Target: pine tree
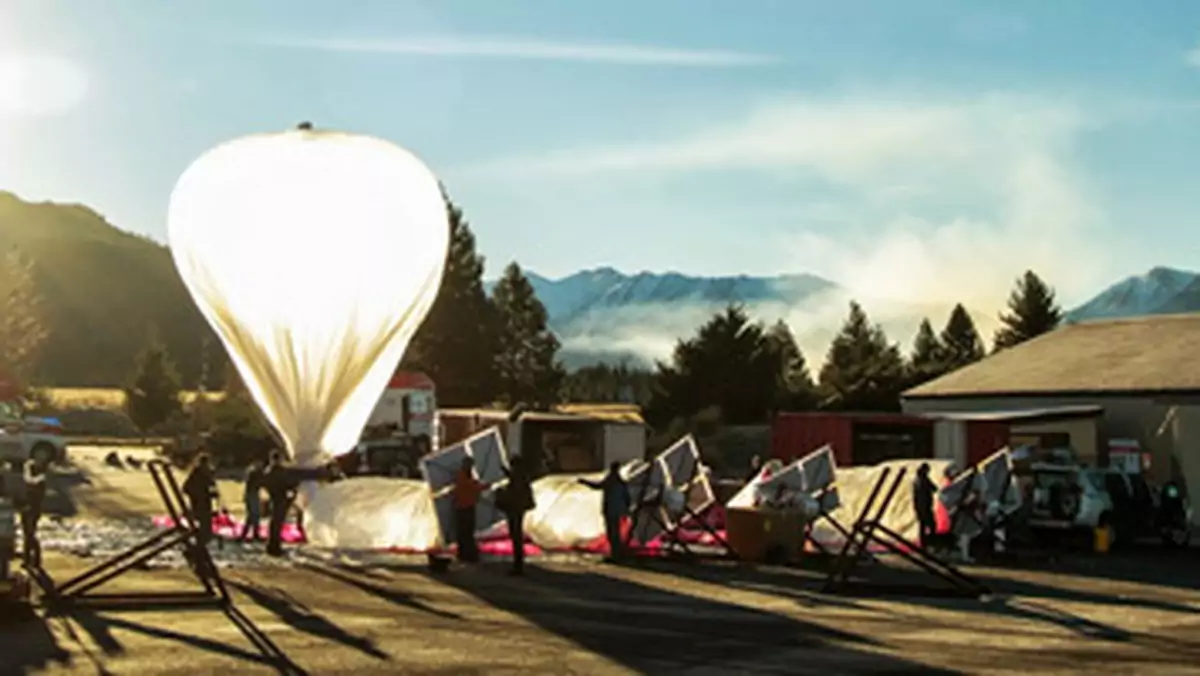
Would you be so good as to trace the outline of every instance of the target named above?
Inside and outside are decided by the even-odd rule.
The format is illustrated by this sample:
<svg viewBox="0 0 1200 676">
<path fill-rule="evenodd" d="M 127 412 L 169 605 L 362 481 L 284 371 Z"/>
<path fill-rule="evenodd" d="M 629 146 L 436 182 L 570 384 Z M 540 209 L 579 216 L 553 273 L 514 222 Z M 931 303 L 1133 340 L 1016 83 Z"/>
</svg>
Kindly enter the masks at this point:
<svg viewBox="0 0 1200 676">
<path fill-rule="evenodd" d="M 982 359 L 985 353 L 985 348 L 972 319 L 962 304 L 956 304 L 949 317 L 947 323 L 940 336 L 943 358 L 942 360 L 946 371 L 951 371 Z"/>
<path fill-rule="evenodd" d="M 834 338 L 820 373 L 819 386 L 825 407 L 842 410 L 897 410 L 899 403 L 899 394 L 904 385 L 905 375 L 904 363 L 898 347 L 889 342 L 881 326 L 871 324 L 866 314 L 858 303 L 851 301 L 849 315 L 838 335 Z"/>
<path fill-rule="evenodd" d="M 658 364 L 654 397 L 646 413 L 651 421 L 661 425 L 680 418 L 689 418 L 703 411 L 716 408 L 725 422 L 735 425 L 762 423 L 778 405 L 778 388 L 782 374 L 781 358 L 761 324 L 751 322 L 741 306 L 731 305 L 701 326 L 694 337 L 677 342 L 671 362 Z"/>
<path fill-rule="evenodd" d="M 653 374 L 646 370 L 631 367 L 623 362 L 616 365 L 600 364 L 582 367 L 566 375 L 562 388 L 562 399 L 566 401 L 579 402 L 608 402 L 644 405 L 648 403 L 652 389 Z"/>
<path fill-rule="evenodd" d="M 491 403 L 497 392 L 496 355 L 499 345 L 495 309 L 483 286 L 484 258 L 477 253 L 475 238 L 461 210 L 447 199 L 448 218 L 450 229 L 450 245 L 441 286 L 431 310 L 414 337 L 402 362 L 402 368 L 423 371 L 435 381 L 439 406 L 476 406 Z"/>
<path fill-rule="evenodd" d="M 156 333 L 152 331 L 145 346 L 137 358 L 134 372 L 124 389 L 126 414 L 145 436 L 153 428 L 167 421 L 182 410 L 180 377 L 163 344 Z"/>
<path fill-rule="evenodd" d="M 765 335 L 769 346 L 779 363 L 779 375 L 776 386 L 776 394 L 777 408 L 784 410 L 807 410 L 816 405 L 815 387 L 804 356 L 800 349 L 790 328 L 783 320 L 778 320 Z"/>
<path fill-rule="evenodd" d="M 40 353 L 50 335 L 44 304 L 44 299 L 37 286 L 33 263 L 14 247 L 5 252 L 0 260 L 0 346 L 0 371 L 7 371 L 7 375 L 22 383 L 34 375 Z"/>
<path fill-rule="evenodd" d="M 1039 277 L 1033 271 L 1026 271 L 1022 278 L 1018 279 L 1008 301 L 1008 311 L 1000 315 L 1002 326 L 995 332 L 993 344 L 994 351 L 1012 347 L 1056 328 L 1062 319 L 1063 314 L 1056 302 L 1054 291 Z"/>
<path fill-rule="evenodd" d="M 908 386 L 912 387 L 924 383 L 945 373 L 943 347 L 933 330 L 929 318 L 924 318 L 919 326 L 913 345 L 909 366 L 909 373 Z"/>
<path fill-rule="evenodd" d="M 508 265 L 493 290 L 492 299 L 499 321 L 499 350 L 496 357 L 496 363 L 501 399 L 510 406 L 521 404 L 536 407 L 546 407 L 558 401 L 558 394 L 565 376 L 564 369 L 556 358 L 560 343 L 548 327 L 548 315 L 531 284 L 517 263 L 513 262 Z"/>
</svg>

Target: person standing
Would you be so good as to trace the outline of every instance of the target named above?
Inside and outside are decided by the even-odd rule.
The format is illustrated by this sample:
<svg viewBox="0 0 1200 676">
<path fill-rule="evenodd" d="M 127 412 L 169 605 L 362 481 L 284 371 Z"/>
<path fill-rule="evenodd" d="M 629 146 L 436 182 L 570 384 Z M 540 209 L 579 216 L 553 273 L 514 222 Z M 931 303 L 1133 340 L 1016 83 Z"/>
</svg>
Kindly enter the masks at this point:
<svg viewBox="0 0 1200 676">
<path fill-rule="evenodd" d="M 243 499 L 245 511 L 244 524 L 239 537 L 240 542 L 250 539 L 255 541 L 259 540 L 262 501 L 261 496 L 261 490 L 263 486 L 264 470 L 261 461 L 255 460 L 250 465 L 246 473 L 243 492 Z"/>
<path fill-rule="evenodd" d="M 930 467 L 928 463 L 922 463 L 919 467 L 914 478 L 912 486 L 912 500 L 920 531 L 920 543 L 922 547 L 928 547 L 936 530 L 936 520 L 934 510 L 934 496 L 938 489 L 930 478 Z"/>
<path fill-rule="evenodd" d="M 183 485 L 183 491 L 188 499 L 190 511 L 197 528 L 201 546 L 206 546 L 212 540 L 214 506 L 217 496 L 215 476 L 208 453 L 201 452 L 197 455 L 192 468 Z"/>
<path fill-rule="evenodd" d="M 21 521 L 23 536 L 23 555 L 26 566 L 32 568 L 40 566 L 41 560 L 41 550 L 37 532 L 39 523 L 43 510 L 46 491 L 46 480 L 48 465 L 44 458 L 40 456 L 26 460 L 23 473 L 24 489 L 24 503 L 21 512 Z"/>
<path fill-rule="evenodd" d="M 268 556 L 282 556 L 282 530 L 296 493 L 296 486 L 288 469 L 284 464 L 282 452 L 275 451 L 271 454 L 269 463 L 264 472 L 262 483 L 268 494 L 270 505 L 270 516 L 267 549 Z"/>
<path fill-rule="evenodd" d="M 509 483 L 502 490 L 496 501 L 505 514 L 509 534 L 513 549 L 512 568 L 509 574 L 518 576 L 523 574 L 525 554 L 524 521 L 525 514 L 535 508 L 535 504 L 531 481 L 531 471 L 524 456 L 517 456 L 511 469 L 504 469 Z"/>
<path fill-rule="evenodd" d="M 602 508 L 605 524 L 606 535 L 610 549 L 610 560 L 615 562 L 622 558 L 621 522 L 629 512 L 631 501 L 627 484 L 621 475 L 621 464 L 615 461 L 610 464 L 608 472 L 600 482 L 580 479 L 580 483 L 594 489 L 602 490 Z"/>
<path fill-rule="evenodd" d="M 748 483 L 754 481 L 761 472 L 762 466 L 762 461 L 760 456 L 756 454 L 751 457 L 749 467 L 749 471 L 745 481 Z"/>
<path fill-rule="evenodd" d="M 453 489 L 454 517 L 458 560 L 462 562 L 475 563 L 479 561 L 479 552 L 476 537 L 476 510 L 479 497 L 485 487 L 475 478 L 472 458 L 464 458 L 456 475 Z"/>
</svg>

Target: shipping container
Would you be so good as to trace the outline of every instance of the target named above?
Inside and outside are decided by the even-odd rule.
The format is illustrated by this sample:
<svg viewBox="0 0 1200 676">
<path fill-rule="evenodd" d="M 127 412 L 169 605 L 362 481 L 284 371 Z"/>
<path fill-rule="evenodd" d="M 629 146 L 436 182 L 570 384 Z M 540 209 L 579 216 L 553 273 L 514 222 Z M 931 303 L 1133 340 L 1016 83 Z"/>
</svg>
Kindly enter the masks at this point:
<svg viewBox="0 0 1200 676">
<path fill-rule="evenodd" d="M 772 456 L 784 462 L 790 462 L 826 444 L 832 446 L 836 461 L 841 466 L 867 465 L 894 459 L 934 458 L 934 438 L 933 421 L 924 417 L 895 414 L 865 413 L 783 413 L 776 416 L 772 429 Z"/>
<path fill-rule="evenodd" d="M 1009 443 L 1009 427 L 1007 422 L 991 420 L 947 420 L 934 417 L 897 414 L 854 413 L 785 413 L 777 415 L 772 426 L 772 456 L 788 463 L 826 444 L 831 444 L 838 466 L 871 465 L 890 460 L 932 458 L 952 460 L 961 466 L 978 462 Z"/>
</svg>

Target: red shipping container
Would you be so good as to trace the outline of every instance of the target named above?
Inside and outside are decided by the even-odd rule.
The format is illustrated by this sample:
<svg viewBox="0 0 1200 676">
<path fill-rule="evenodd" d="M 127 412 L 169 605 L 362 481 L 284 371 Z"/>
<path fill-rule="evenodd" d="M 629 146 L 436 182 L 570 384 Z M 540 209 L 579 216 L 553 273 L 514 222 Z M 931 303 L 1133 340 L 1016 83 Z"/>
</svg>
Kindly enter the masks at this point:
<svg viewBox="0 0 1200 676">
<path fill-rule="evenodd" d="M 852 466 L 853 416 L 821 413 L 779 413 L 773 422 L 771 433 L 772 456 L 787 464 L 827 444 L 833 447 L 834 458 L 839 466 Z"/>
<path fill-rule="evenodd" d="M 972 465 L 985 459 L 995 452 L 1009 445 L 1009 423 L 1002 421 L 971 420 L 966 422 L 967 446 L 967 464 Z"/>
</svg>

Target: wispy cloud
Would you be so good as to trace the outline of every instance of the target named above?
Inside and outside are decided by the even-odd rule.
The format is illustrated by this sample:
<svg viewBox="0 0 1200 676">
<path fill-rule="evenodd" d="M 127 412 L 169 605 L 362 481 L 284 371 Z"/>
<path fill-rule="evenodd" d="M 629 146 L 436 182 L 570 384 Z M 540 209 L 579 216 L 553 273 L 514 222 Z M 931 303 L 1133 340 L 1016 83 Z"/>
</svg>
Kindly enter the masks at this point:
<svg viewBox="0 0 1200 676">
<path fill-rule="evenodd" d="M 778 62 L 777 58 L 768 55 L 726 50 L 688 49 L 641 45 L 539 40 L 513 37 L 473 36 L 414 36 L 377 39 L 353 38 L 267 38 L 256 41 L 260 44 L 278 47 L 349 53 L 468 58 L 492 58 L 685 67 L 743 67 L 767 65 Z"/>
<path fill-rule="evenodd" d="M 1200 68 L 1200 44 L 1198 44 L 1187 51 L 1186 50 L 1184 57 L 1187 64 L 1195 68 Z"/>
<path fill-rule="evenodd" d="M 0 115 L 38 116 L 64 113 L 74 108 L 83 101 L 88 91 L 88 80 L 86 72 L 75 62 L 61 57 L 24 54 L 0 54 Z"/>
<path fill-rule="evenodd" d="M 912 95 L 883 98 L 877 95 L 828 100 L 787 100 L 758 108 L 737 119 L 643 145 L 582 148 L 493 163 L 482 168 L 496 180 L 521 180 L 532 174 L 566 185 L 575 180 L 594 186 L 622 176 L 672 176 L 700 172 L 768 172 L 795 185 L 798 207 L 803 206 L 803 195 L 819 195 L 823 210 L 844 211 L 837 224 L 797 220 L 793 230 L 764 248 L 794 272 L 811 272 L 839 282 L 847 292 L 790 308 L 767 308 L 762 311 L 787 317 L 806 348 L 822 350 L 845 314 L 847 297 L 857 297 L 894 338 L 908 342 L 922 313 L 941 323 L 952 304 L 962 302 L 975 311 L 981 330 L 989 331 L 1017 275 L 1032 268 L 1058 288 L 1066 303 L 1079 300 L 1107 274 L 1108 253 L 1094 226 L 1105 224 L 1102 200 L 1088 191 L 1085 172 L 1073 162 L 1072 144 L 1097 122 L 1084 106 L 1055 99 L 995 94 L 953 99 Z M 626 335 L 625 340 L 662 347 L 667 334 L 647 331 L 647 335 Z"/>
</svg>

